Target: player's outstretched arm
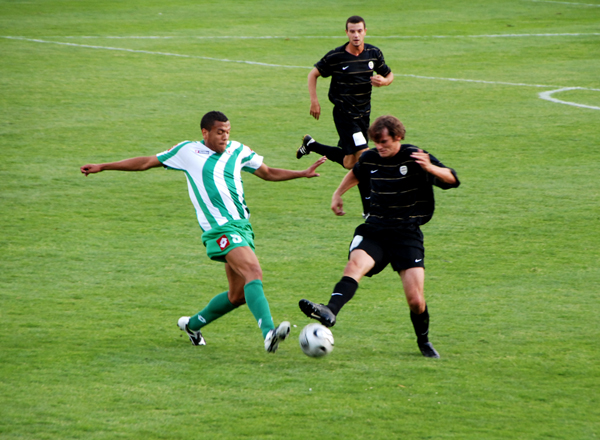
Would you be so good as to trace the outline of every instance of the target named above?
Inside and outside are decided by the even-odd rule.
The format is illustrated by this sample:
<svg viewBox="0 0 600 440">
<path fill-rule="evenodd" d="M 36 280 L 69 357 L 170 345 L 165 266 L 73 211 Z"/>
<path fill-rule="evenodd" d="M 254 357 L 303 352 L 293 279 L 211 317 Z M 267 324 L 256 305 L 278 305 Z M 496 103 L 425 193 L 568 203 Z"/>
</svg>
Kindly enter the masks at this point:
<svg viewBox="0 0 600 440">
<path fill-rule="evenodd" d="M 129 171 L 144 171 L 151 168 L 162 166 L 162 164 L 156 156 L 148 156 L 146 157 L 138 157 L 127 159 L 121 161 L 101 164 L 89 164 L 85 165 L 80 168 L 81 172 L 86 176 L 89 174 L 97 173 L 108 170 Z"/>
<path fill-rule="evenodd" d="M 316 169 L 328 159 L 324 155 L 306 170 L 293 170 L 273 168 L 269 167 L 263 163 L 253 174 L 267 181 L 283 181 L 306 177 L 306 178 L 319 177 L 321 174 L 316 173 Z"/>
<path fill-rule="evenodd" d="M 350 189 L 358 184 L 359 182 L 354 173 L 353 170 L 350 170 L 343 179 L 338 187 L 333 194 L 332 199 L 331 208 L 335 215 L 340 216 L 345 215 L 345 212 L 343 210 L 343 201 L 342 196 Z"/>
</svg>

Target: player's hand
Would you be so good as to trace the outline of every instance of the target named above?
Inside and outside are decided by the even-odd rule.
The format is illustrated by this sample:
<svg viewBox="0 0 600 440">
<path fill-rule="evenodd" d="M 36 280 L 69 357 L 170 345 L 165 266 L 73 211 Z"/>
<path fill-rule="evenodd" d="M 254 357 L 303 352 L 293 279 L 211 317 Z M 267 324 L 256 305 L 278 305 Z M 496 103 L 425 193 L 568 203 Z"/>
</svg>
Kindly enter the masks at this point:
<svg viewBox="0 0 600 440">
<path fill-rule="evenodd" d="M 327 160 L 327 156 L 323 156 L 312 165 L 306 170 L 306 176 L 307 178 L 318 177 L 321 175 L 317 173 L 314 171 Z"/>
<path fill-rule="evenodd" d="M 317 102 L 315 103 L 311 103 L 310 111 L 310 115 L 314 117 L 317 121 L 318 120 L 320 116 L 321 110 L 320 104 Z"/>
<path fill-rule="evenodd" d="M 80 169 L 82 173 L 86 176 L 89 174 L 97 173 L 102 171 L 101 166 L 97 164 L 89 164 L 82 166 Z"/>
<path fill-rule="evenodd" d="M 413 153 L 412 152 L 411 157 L 415 159 L 415 162 L 419 164 L 422 168 L 424 170 L 428 172 L 429 172 L 433 165 L 432 165 L 429 154 L 424 152 L 420 149 L 419 148 L 418 152 Z"/>
<path fill-rule="evenodd" d="M 371 82 L 372 86 L 377 87 L 387 86 L 387 82 L 386 78 L 380 75 L 375 75 L 371 77 Z"/>
<path fill-rule="evenodd" d="M 331 208 L 335 215 L 340 216 L 342 216 L 346 214 L 343 210 L 343 201 L 341 196 L 337 195 L 337 193 L 333 193 L 332 199 Z"/>
</svg>

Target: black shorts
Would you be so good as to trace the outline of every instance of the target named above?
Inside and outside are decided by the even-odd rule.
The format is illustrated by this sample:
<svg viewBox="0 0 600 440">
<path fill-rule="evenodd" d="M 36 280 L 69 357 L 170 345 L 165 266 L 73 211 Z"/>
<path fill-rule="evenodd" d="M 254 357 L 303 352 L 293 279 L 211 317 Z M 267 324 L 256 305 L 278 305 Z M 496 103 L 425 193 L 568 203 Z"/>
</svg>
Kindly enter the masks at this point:
<svg viewBox="0 0 600 440">
<path fill-rule="evenodd" d="M 386 228 L 364 223 L 360 225 L 356 228 L 354 237 L 350 245 L 349 251 L 349 255 L 353 250 L 360 249 L 364 251 L 375 260 L 375 266 L 365 275 L 370 277 L 379 273 L 390 263 L 394 271 L 399 272 L 403 270 L 415 267 L 424 267 L 424 256 L 423 235 L 418 226 L 413 226 L 406 228 Z"/>
<path fill-rule="evenodd" d="M 343 151 L 345 155 L 353 155 L 359 151 L 368 148 L 368 131 L 370 119 L 368 114 L 362 117 L 354 119 L 349 115 L 334 108 L 333 113 L 333 118 L 339 137 L 338 145 Z"/>
</svg>

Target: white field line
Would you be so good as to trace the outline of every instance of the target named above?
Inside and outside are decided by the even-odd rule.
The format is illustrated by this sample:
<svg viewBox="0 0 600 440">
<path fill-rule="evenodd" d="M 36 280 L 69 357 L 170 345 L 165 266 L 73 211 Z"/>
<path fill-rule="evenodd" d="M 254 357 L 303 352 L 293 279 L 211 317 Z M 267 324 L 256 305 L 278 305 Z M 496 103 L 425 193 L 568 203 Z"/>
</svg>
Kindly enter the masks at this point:
<svg viewBox="0 0 600 440">
<path fill-rule="evenodd" d="M 79 47 L 104 50 L 121 51 L 133 53 L 168 56 L 186 58 L 207 60 L 212 61 L 227 62 L 240 63 L 272 67 L 293 68 L 307 68 L 304 66 L 290 66 L 257 62 L 252 61 L 221 59 L 217 58 L 191 55 L 180 54 L 164 52 L 159 52 L 122 48 L 91 45 L 87 45 L 72 43 L 52 41 L 19 37 L 4 36 L 3 38 L 42 43 L 62 45 L 75 47 Z"/>
<path fill-rule="evenodd" d="M 553 0 L 527 0 L 527 1 L 543 3 L 554 3 L 561 4 L 578 6 L 593 7 L 600 7 L 600 5 L 598 4 L 589 4 L 573 2 L 551 1 Z"/>
<path fill-rule="evenodd" d="M 203 40 L 204 39 L 238 39 L 242 40 L 249 39 L 338 39 L 346 39 L 341 35 L 336 36 L 62 36 L 59 38 L 76 39 L 178 39 L 182 38 Z M 494 34 L 472 35 L 443 35 L 421 36 L 400 35 L 384 36 L 375 36 L 367 35 L 366 38 L 373 39 L 446 39 L 491 38 L 506 38 L 551 37 L 570 37 L 593 36 L 600 36 L 600 33 L 595 33 L 552 33 L 518 34 Z M 58 38 L 49 36 L 41 38 Z"/>
<path fill-rule="evenodd" d="M 265 63 L 243 60 L 235 60 L 180 54 L 130 49 L 104 46 L 88 45 L 44 40 L 10 36 L 3 36 L 2 38 L 41 43 L 105 50 L 120 51 L 153 55 L 168 56 L 223 62 L 229 62 L 263 66 L 269 67 L 311 69 L 313 66 L 295 66 Z M 464 82 L 497 85 L 542 88 L 551 88 L 555 90 L 544 92 L 537 94 L 540 98 L 551 102 L 596 110 L 600 110 L 600 107 L 585 105 L 566 101 L 562 101 L 551 97 L 552 94 L 576 89 L 581 90 L 600 91 L 600 89 L 581 87 L 568 87 L 553 85 L 532 84 L 468 79 L 436 77 L 395 73 L 394 76 L 399 76 L 442 81 Z"/>
</svg>

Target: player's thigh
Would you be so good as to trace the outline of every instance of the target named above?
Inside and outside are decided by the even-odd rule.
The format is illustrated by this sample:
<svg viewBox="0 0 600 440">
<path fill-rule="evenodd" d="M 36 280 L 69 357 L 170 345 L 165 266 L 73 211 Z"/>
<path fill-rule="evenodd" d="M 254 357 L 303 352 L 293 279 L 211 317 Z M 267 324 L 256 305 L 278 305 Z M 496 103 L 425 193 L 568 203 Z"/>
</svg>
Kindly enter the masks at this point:
<svg viewBox="0 0 600 440">
<path fill-rule="evenodd" d="M 339 137 L 338 145 L 343 151 L 346 156 L 353 155 L 367 148 L 368 148 L 367 133 L 365 129 L 358 123 L 354 120 L 340 112 L 334 111 L 334 121 Z"/>
<path fill-rule="evenodd" d="M 357 276 L 366 276 L 370 277 L 382 271 L 388 265 L 389 261 L 386 257 L 383 247 L 376 235 L 371 235 L 371 228 L 366 224 L 362 224 L 357 227 L 349 249 L 349 261 L 344 274 L 352 272 Z"/>
<path fill-rule="evenodd" d="M 372 270 L 376 263 L 374 259 L 365 251 L 361 249 L 355 249 L 350 253 L 350 257 L 343 274 L 344 275 L 352 278 L 359 282 L 363 276 L 364 276 Z"/>
</svg>

